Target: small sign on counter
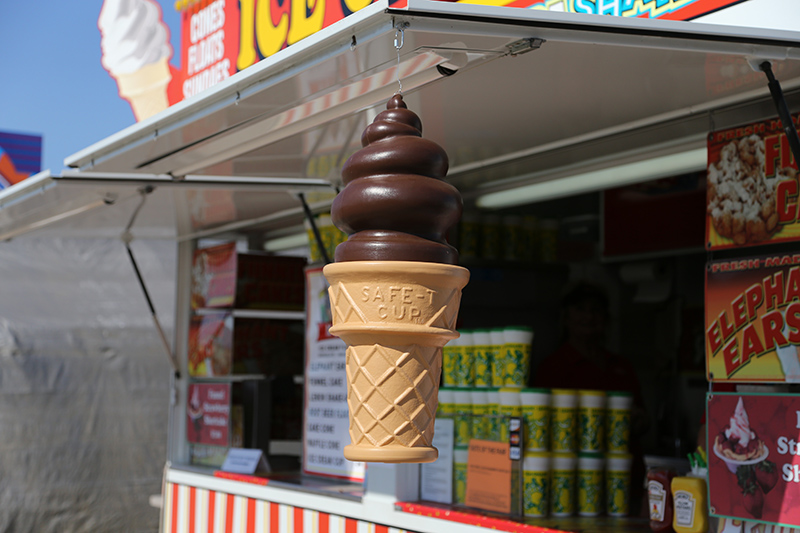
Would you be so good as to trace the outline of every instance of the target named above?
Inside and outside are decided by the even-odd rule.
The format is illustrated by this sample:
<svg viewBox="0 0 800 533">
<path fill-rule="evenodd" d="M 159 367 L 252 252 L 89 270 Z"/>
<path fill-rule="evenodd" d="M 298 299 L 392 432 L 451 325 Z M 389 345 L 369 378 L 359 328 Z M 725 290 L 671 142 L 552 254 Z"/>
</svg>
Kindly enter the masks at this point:
<svg viewBox="0 0 800 533">
<path fill-rule="evenodd" d="M 509 443 L 480 440 L 470 440 L 467 473 L 466 506 L 507 514 L 511 512 L 511 460 L 509 456 Z"/>
<path fill-rule="evenodd" d="M 261 449 L 254 449 L 232 448 L 229 449 L 224 462 L 221 468 L 222 471 L 243 474 L 254 474 L 258 472 L 268 473 L 271 470 Z"/>
</svg>

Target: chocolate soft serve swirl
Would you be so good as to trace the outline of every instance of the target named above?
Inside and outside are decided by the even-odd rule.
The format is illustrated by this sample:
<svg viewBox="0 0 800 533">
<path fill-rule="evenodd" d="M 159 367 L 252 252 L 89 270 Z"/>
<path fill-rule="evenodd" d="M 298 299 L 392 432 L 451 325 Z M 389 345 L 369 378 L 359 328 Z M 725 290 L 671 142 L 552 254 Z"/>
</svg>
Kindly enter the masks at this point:
<svg viewBox="0 0 800 533">
<path fill-rule="evenodd" d="M 439 145 L 422 137 L 422 125 L 418 116 L 407 108 L 401 95 L 394 95 L 386 107 L 362 133 L 362 148 L 347 160 L 341 172 L 345 186 L 333 202 L 331 214 L 335 225 L 350 237 L 336 248 L 334 261 L 413 261 L 452 264 L 458 263 L 458 251 L 446 242 L 446 232 L 459 221 L 462 209 L 462 200 L 458 189 L 443 181 L 448 169 L 448 156 Z"/>
</svg>

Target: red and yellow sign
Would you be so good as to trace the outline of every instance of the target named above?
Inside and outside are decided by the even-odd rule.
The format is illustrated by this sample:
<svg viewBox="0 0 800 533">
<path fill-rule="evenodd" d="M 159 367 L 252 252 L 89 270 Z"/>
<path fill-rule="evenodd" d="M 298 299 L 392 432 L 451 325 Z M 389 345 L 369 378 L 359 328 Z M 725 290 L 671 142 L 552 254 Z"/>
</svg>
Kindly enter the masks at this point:
<svg viewBox="0 0 800 533">
<path fill-rule="evenodd" d="M 705 324 L 707 373 L 709 381 L 773 382 L 800 382 L 800 360 L 798 356 L 800 341 L 800 254 L 754 257 L 712 262 L 707 265 L 705 300 L 706 317 Z"/>
<path fill-rule="evenodd" d="M 800 441 L 800 397 L 793 395 L 733 394 L 718 393 L 709 395 L 707 406 L 709 496 L 712 515 L 790 526 L 800 526 L 800 451 L 797 446 Z"/>
<path fill-rule="evenodd" d="M 800 223 L 797 218 L 800 211 L 797 164 L 793 157 L 780 120 L 778 118 L 711 133 L 708 140 L 707 206 L 706 239 L 707 249 L 719 249 L 798 240 L 800 236 Z M 792 117 L 796 126 L 800 121 L 800 113 Z"/>
</svg>

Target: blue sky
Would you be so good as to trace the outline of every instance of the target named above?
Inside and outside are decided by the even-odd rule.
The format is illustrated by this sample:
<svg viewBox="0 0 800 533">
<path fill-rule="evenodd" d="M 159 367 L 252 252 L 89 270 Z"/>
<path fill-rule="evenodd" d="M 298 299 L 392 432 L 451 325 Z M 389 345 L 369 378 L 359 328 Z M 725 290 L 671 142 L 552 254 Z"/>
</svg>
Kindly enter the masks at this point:
<svg viewBox="0 0 800 533">
<path fill-rule="evenodd" d="M 43 135 L 43 155 L 42 168 L 60 172 L 66 157 L 134 123 L 134 116 L 128 103 L 118 96 L 116 83 L 101 66 L 100 32 L 96 26 L 103 0 L 40 0 L 36 1 L 4 0 L 0 2 L 0 131 Z M 172 1 L 160 1 L 165 20 L 170 28 L 173 48 L 177 52 L 180 48 L 180 20 Z M 179 59 L 173 56 L 172 64 L 178 66 Z"/>
</svg>

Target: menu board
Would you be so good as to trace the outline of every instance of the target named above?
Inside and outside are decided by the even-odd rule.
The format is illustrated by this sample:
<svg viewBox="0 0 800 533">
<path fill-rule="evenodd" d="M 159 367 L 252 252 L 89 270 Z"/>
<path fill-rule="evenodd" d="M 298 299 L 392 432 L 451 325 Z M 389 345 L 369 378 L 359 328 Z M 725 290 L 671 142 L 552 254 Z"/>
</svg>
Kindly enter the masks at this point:
<svg viewBox="0 0 800 533">
<path fill-rule="evenodd" d="M 777 118 L 710 133 L 708 140 L 706 240 L 708 250 L 712 250 L 798 240 L 800 236 L 800 224 L 798 220 L 799 194 L 797 178 L 797 162 L 793 160 L 787 137 L 783 130 L 781 121 Z M 796 126 L 800 120 L 800 114 L 794 114 L 792 118 Z"/>
<path fill-rule="evenodd" d="M 800 254 L 741 258 L 716 261 L 707 263 L 705 301 L 705 332 L 707 377 L 711 381 L 767 382 L 800 382 L 800 360 L 798 350 L 800 343 Z"/>
<path fill-rule="evenodd" d="M 231 385 L 223 383 L 195 383 L 188 386 L 187 417 L 187 440 L 192 443 L 219 446 L 228 446 L 231 414 Z"/>
<path fill-rule="evenodd" d="M 320 267 L 306 271 L 307 298 L 305 391 L 303 472 L 359 481 L 364 481 L 365 463 L 347 461 L 343 455 L 344 447 L 350 443 L 346 374 L 346 343 L 328 332 L 332 322 L 327 282 Z"/>
<path fill-rule="evenodd" d="M 707 411 L 710 510 L 712 515 L 790 526 L 800 526 L 800 460 L 798 446 L 800 439 L 800 397 L 796 395 L 774 395 L 727 393 L 708 394 Z"/>
</svg>

